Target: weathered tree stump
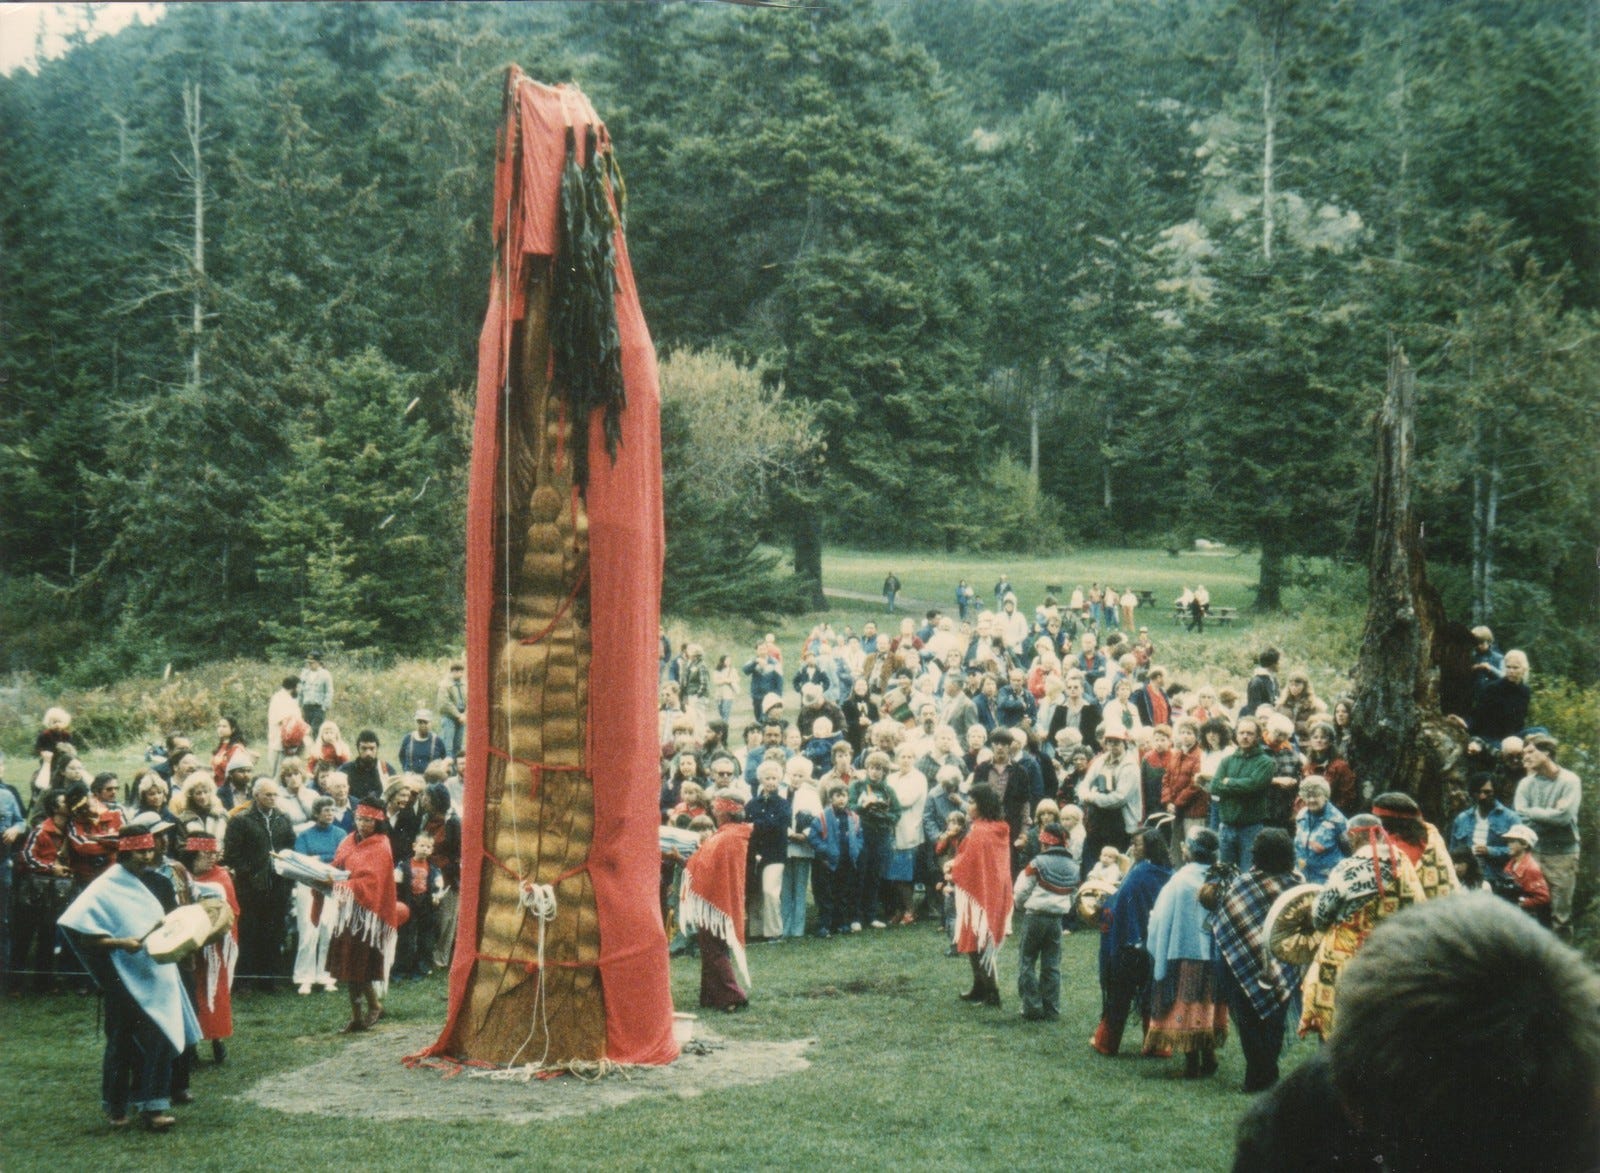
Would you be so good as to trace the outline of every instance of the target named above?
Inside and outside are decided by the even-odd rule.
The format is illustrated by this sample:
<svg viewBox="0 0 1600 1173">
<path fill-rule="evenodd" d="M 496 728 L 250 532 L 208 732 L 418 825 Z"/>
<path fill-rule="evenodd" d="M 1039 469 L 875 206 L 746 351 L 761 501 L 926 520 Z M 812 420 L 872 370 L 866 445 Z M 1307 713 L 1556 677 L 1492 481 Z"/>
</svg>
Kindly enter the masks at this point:
<svg viewBox="0 0 1600 1173">
<path fill-rule="evenodd" d="M 1437 592 L 1428 581 L 1421 531 L 1412 509 L 1412 466 L 1414 454 L 1415 376 L 1402 350 L 1396 349 L 1390 361 L 1385 399 L 1378 422 L 1374 485 L 1374 531 L 1368 578 L 1369 603 L 1355 679 L 1350 764 L 1368 795 L 1396 789 L 1412 794 L 1431 820 L 1442 818 L 1447 788 L 1458 781 L 1465 742 L 1465 728 L 1440 710 L 1440 665 L 1449 662 L 1451 679 L 1445 684 L 1445 693 L 1457 692 L 1458 655 L 1444 653 L 1460 642 L 1459 625 L 1447 621 Z"/>
</svg>

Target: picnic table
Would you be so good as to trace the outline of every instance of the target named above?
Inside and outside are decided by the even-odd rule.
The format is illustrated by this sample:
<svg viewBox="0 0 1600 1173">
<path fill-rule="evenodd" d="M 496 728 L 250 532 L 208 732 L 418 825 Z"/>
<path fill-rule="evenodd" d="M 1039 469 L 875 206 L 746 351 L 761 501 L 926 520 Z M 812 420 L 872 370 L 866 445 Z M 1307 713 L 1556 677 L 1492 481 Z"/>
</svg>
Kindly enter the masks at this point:
<svg viewBox="0 0 1600 1173">
<path fill-rule="evenodd" d="M 1206 608 L 1204 620 L 1226 626 L 1231 625 L 1238 617 L 1238 608 L 1230 606 L 1217 606 L 1213 605 Z M 1174 604 L 1172 611 L 1172 616 L 1174 624 L 1180 624 L 1188 622 L 1190 617 L 1188 609 L 1183 606 Z"/>
<path fill-rule="evenodd" d="M 1154 607 L 1156 603 L 1155 593 L 1153 590 L 1141 589 L 1134 589 L 1134 593 L 1138 600 L 1140 607 Z"/>
</svg>

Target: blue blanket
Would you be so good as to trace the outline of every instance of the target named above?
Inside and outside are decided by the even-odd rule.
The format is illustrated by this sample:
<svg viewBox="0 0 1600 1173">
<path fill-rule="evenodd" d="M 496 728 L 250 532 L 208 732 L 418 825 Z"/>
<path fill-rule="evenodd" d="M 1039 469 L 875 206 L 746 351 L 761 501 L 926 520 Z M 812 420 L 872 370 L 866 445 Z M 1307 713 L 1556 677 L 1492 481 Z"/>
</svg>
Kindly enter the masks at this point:
<svg viewBox="0 0 1600 1173">
<path fill-rule="evenodd" d="M 103 951 L 85 949 L 76 935 L 90 937 L 142 938 L 163 921 L 164 912 L 158 900 L 133 873 L 120 865 L 113 865 L 100 875 L 69 906 L 58 922 L 93 974 L 104 984 Z M 110 963 L 135 1002 L 155 1023 L 179 1053 L 201 1038 L 200 1026 L 181 981 L 176 964 L 156 962 L 143 948 L 133 954 L 120 949 L 110 951 Z"/>
</svg>

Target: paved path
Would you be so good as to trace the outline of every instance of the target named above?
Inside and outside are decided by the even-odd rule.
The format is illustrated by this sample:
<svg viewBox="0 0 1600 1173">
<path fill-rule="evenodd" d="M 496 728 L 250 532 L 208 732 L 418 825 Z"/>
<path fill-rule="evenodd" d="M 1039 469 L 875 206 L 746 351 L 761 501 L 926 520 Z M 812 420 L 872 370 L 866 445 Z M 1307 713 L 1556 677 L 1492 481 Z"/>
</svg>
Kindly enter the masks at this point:
<svg viewBox="0 0 1600 1173">
<path fill-rule="evenodd" d="M 902 591 L 896 595 L 896 612 L 918 618 L 928 610 L 933 609 L 945 610 L 954 604 L 941 604 L 911 597 Z M 879 593 L 871 593 L 824 586 L 823 592 L 826 597 L 876 604 L 879 611 L 883 609 L 883 595 Z"/>
</svg>

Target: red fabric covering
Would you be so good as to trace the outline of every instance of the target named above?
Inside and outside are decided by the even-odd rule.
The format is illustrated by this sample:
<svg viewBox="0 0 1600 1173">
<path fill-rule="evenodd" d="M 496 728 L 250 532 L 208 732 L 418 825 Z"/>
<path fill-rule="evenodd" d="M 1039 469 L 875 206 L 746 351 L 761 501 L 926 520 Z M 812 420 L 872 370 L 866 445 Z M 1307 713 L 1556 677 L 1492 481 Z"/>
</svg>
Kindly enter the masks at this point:
<svg viewBox="0 0 1600 1173">
<path fill-rule="evenodd" d="M 587 496 L 592 657 L 586 766 L 592 779 L 595 823 L 588 863 L 600 924 L 600 974 L 606 1014 L 606 1057 L 621 1063 L 660 1064 L 676 1059 L 666 941 L 657 897 L 659 865 L 657 790 L 638 781 L 657 776 L 656 684 L 663 535 L 658 381 L 654 349 L 642 315 L 623 236 L 616 233 L 617 311 L 627 403 L 621 415 L 622 440 L 613 464 L 598 424 L 591 428 Z M 559 193 L 567 126 L 574 127 L 581 157 L 586 127 L 594 126 L 602 147 L 610 142 L 602 123 L 580 90 L 536 84 L 512 68 L 496 170 L 494 227 L 501 254 L 480 339 L 478 393 L 468 507 L 467 562 L 467 649 L 468 709 L 458 933 L 451 969 L 447 1023 L 426 1055 L 451 1055 L 456 1022 L 477 957 L 484 848 L 484 781 L 489 757 L 490 623 L 499 568 L 495 562 L 494 495 L 510 326 L 525 314 L 525 271 L 529 257 L 554 255 L 557 248 Z"/>
<path fill-rule="evenodd" d="M 993 956 L 1009 932 L 1013 890 L 1010 873 L 1010 827 L 1005 821 L 978 819 L 973 822 L 952 865 L 951 878 L 957 892 L 956 949 L 963 953 L 981 952 L 984 956 L 986 968 L 993 970 Z"/>
</svg>

